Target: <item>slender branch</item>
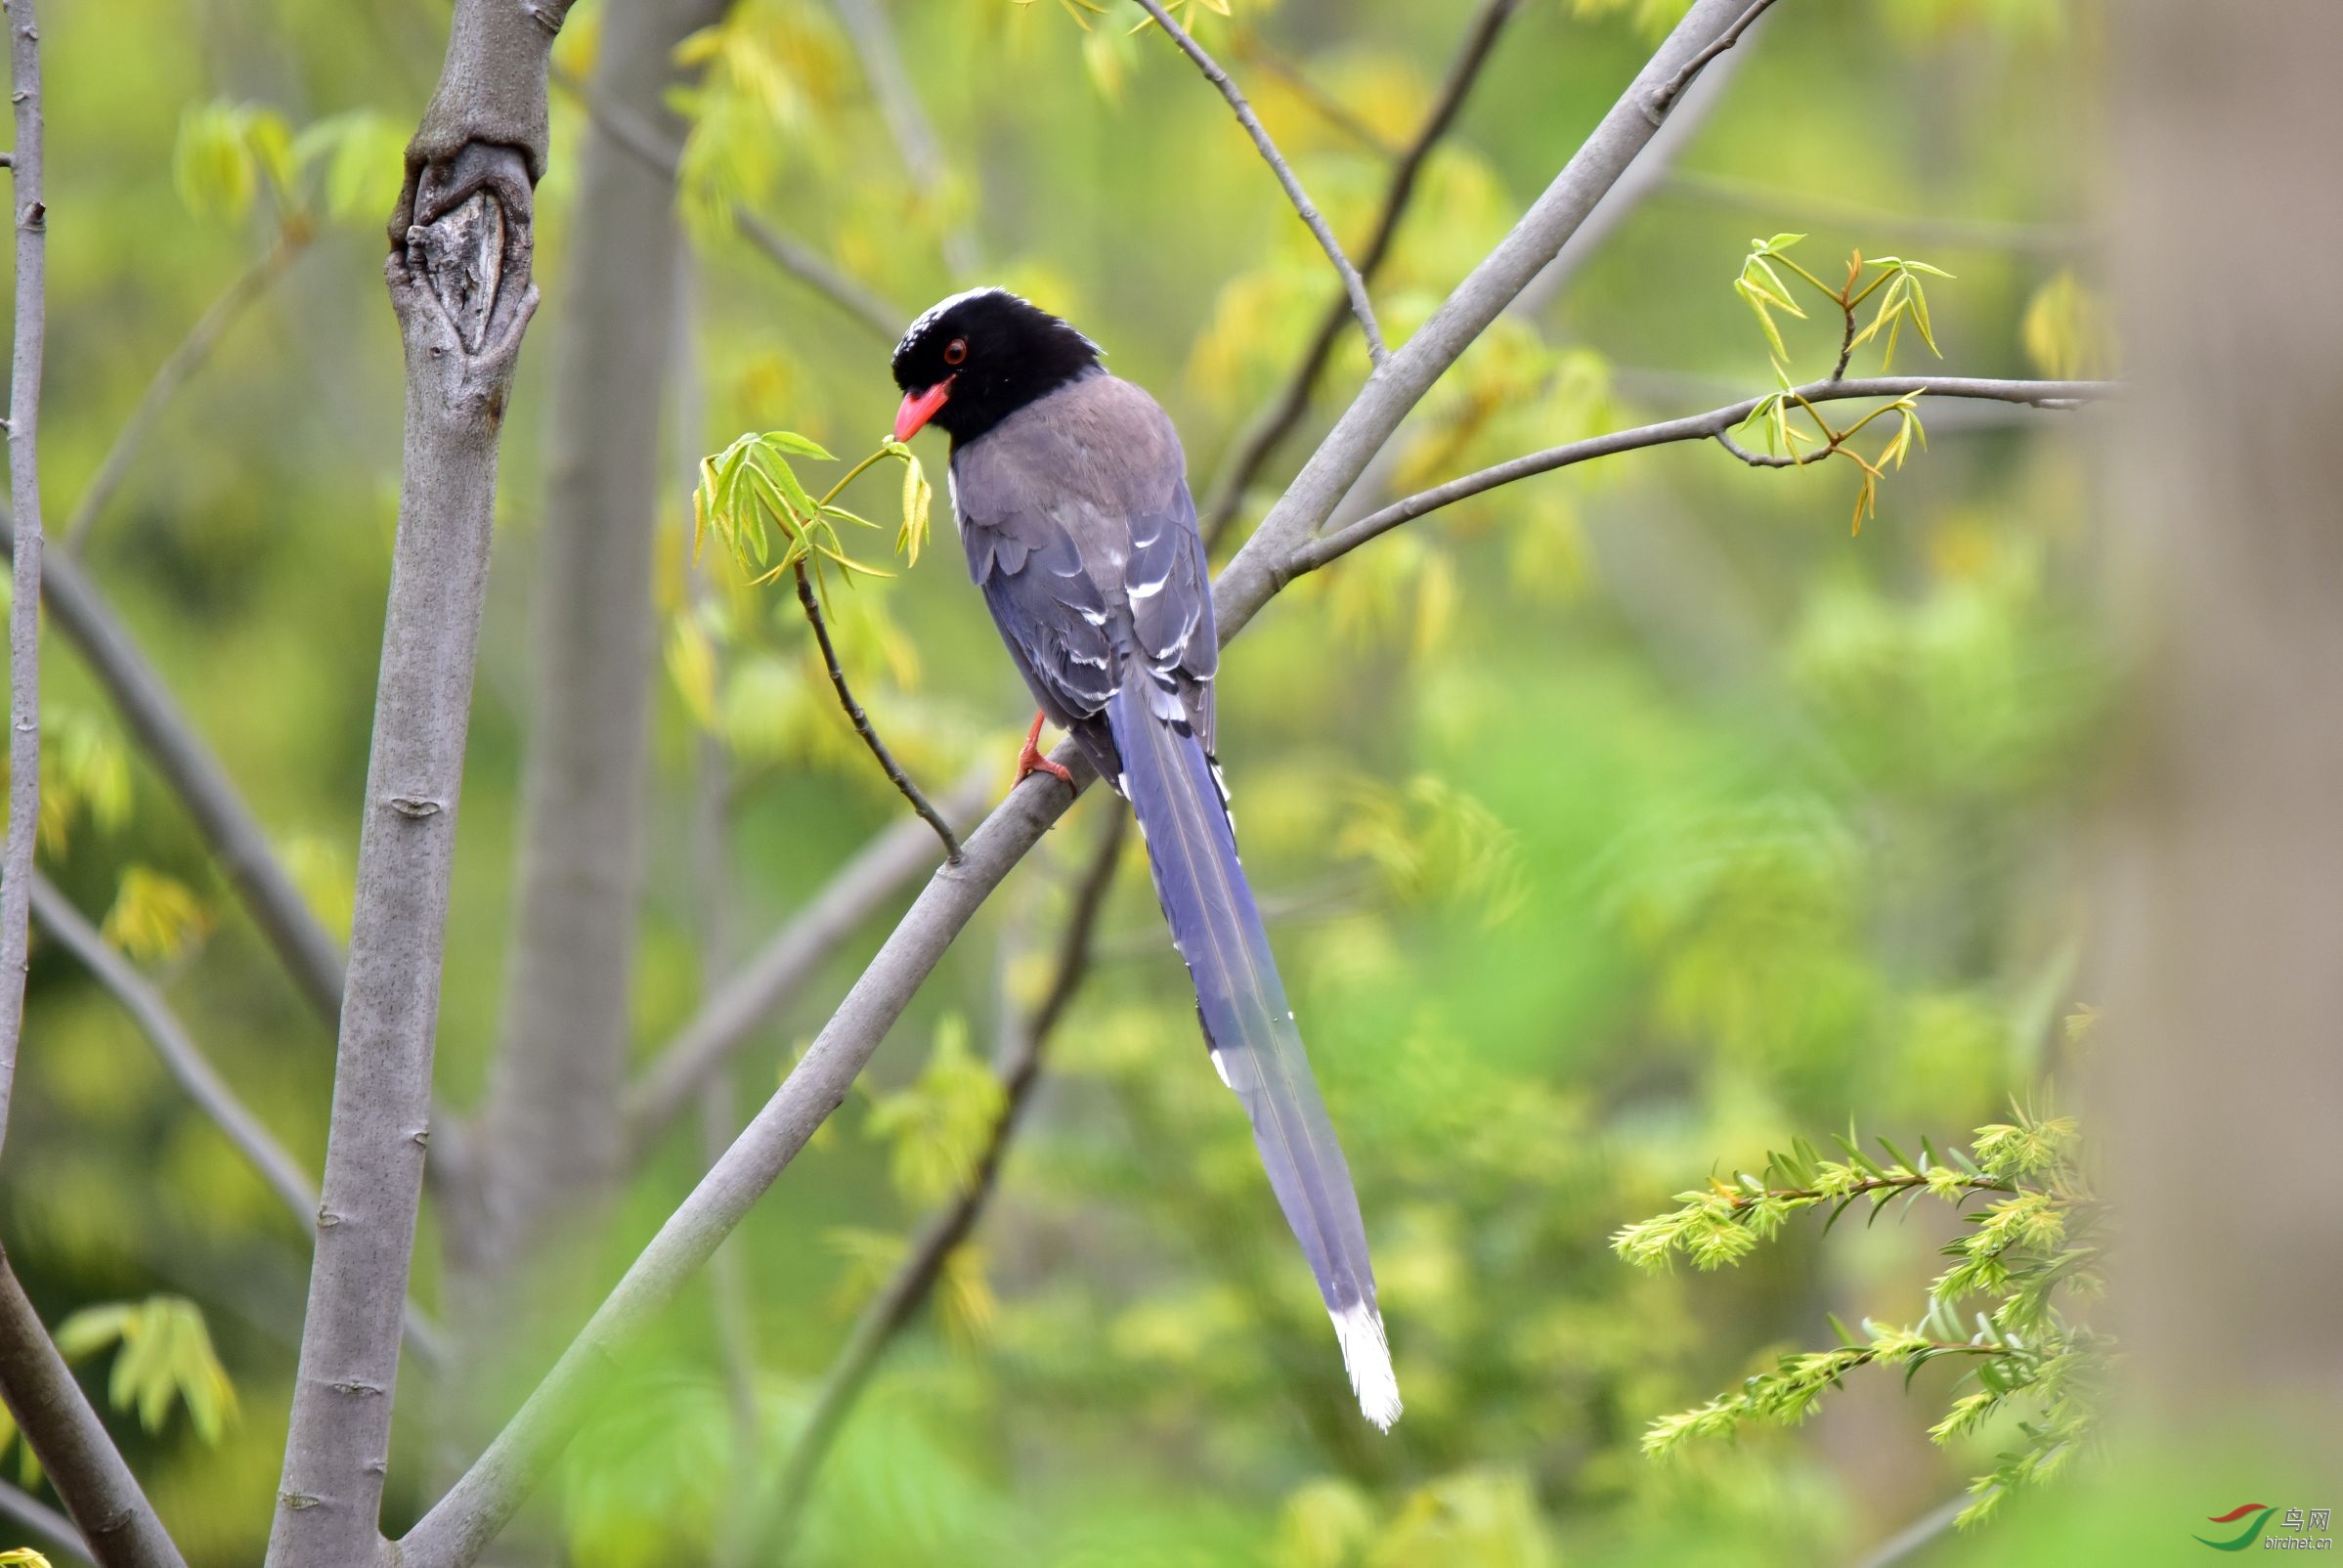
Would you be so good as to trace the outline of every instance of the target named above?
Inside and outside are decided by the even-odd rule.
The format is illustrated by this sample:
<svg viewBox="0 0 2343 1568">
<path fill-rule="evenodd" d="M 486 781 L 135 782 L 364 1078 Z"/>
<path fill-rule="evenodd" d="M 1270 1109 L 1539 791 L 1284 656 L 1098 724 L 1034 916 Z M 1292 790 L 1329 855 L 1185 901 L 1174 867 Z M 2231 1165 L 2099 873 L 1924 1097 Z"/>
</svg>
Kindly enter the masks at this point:
<svg viewBox="0 0 2343 1568">
<path fill-rule="evenodd" d="M 94 927 L 60 891 L 36 870 L 30 885 L 31 911 L 44 930 L 63 946 L 130 1013 L 173 1078 L 271 1188 L 314 1241 L 318 1224 L 318 1194 L 306 1172 L 229 1087 L 152 983 Z M 411 1300 L 407 1309 L 407 1337 L 426 1361 L 437 1361 L 442 1351 L 439 1335 L 427 1317 Z"/>
<path fill-rule="evenodd" d="M 183 1559 L 27 1298 L 4 1249 L 0 1247 L 0 1392 L 94 1556 L 108 1568 L 185 1568 Z M 28 0 L 9 0 L 12 29 L 30 26 Z M 17 156 L 24 158 L 24 143 L 20 139 Z"/>
<path fill-rule="evenodd" d="M 267 1568 L 359 1568 L 377 1557 L 402 1333 L 431 1122 L 431 1077 L 458 804 L 493 530 L 498 456 L 513 377 L 538 293 L 532 282 L 534 196 L 549 144 L 545 71 L 568 0 L 457 0 L 440 83 L 408 149 L 406 178 L 389 226 L 385 275 L 406 356 L 402 481 L 358 859 L 350 970 L 342 1012 L 318 1236 Z"/>
<path fill-rule="evenodd" d="M 22 1489 L 10 1483 L 0 1482 L 0 1515 L 39 1535 L 59 1551 L 78 1561 L 95 1566 L 96 1561 L 86 1541 L 71 1520 Z"/>
<path fill-rule="evenodd" d="M 1280 584 L 1324 566 L 1380 534 L 1445 506 L 1509 483 L 1602 457 L 1684 441 L 1714 440 L 1746 463 L 1762 467 L 1804 466 L 1792 457 L 1754 454 L 1734 441 L 1730 432 L 1765 400 L 1751 398 L 1705 413 L 1577 441 L 1497 464 L 1407 498 L 1333 532 L 1310 540 L 1288 556 Z M 1882 377 L 1810 383 L 1792 394 L 1810 402 L 1911 396 L 1977 399 L 2061 411 L 2112 396 L 2117 384 L 2104 381 L 2041 381 L 1940 377 Z"/>
<path fill-rule="evenodd" d="M 1234 34 L 1235 54 L 1249 64 L 1257 65 L 1280 80 L 1323 120 L 1372 152 L 1389 158 L 1397 158 L 1405 150 L 1366 121 L 1339 99 L 1313 80 L 1301 66 L 1281 55 L 1247 29 Z"/>
<path fill-rule="evenodd" d="M 1746 31 L 1773 4 L 1775 0 L 1752 0 L 1746 11 L 1709 45 L 1687 62 L 1646 102 L 1645 112 L 1655 126 L 1659 124 L 1679 96 L 1711 62 L 1735 46 Z"/>
<path fill-rule="evenodd" d="M 902 1264 L 860 1315 L 815 1396 L 812 1409 L 774 1484 L 771 1502 L 759 1510 L 764 1526 L 754 1535 L 759 1550 L 788 1561 L 798 1523 L 821 1465 L 888 1348 L 914 1318 L 941 1277 L 952 1253 L 971 1236 L 997 1187 L 1000 1170 L 1036 1083 L 1046 1043 L 1090 971 L 1098 923 L 1117 869 L 1130 815 L 1117 802 L 1079 879 L 1049 987 L 1030 1015 L 1017 1028 L 997 1067 L 1004 1107 L 962 1193 L 927 1222 Z"/>
<path fill-rule="evenodd" d="M 902 817 L 875 836 L 748 961 L 703 1001 L 695 1016 L 659 1050 L 627 1098 L 627 1121 L 631 1157 L 638 1162 L 707 1079 L 719 1071 L 754 1035 L 760 1023 L 803 986 L 846 939 L 914 878 L 934 869 L 934 836 L 923 821 Z M 991 765 L 974 767 L 942 800 L 947 818 L 972 823 L 990 798 L 998 773 Z"/>
<path fill-rule="evenodd" d="M 198 318 L 180 344 L 157 369 L 76 504 L 63 532 L 63 547 L 77 555 L 85 546 L 88 534 L 130 470 L 138 453 L 179 389 L 199 370 L 234 324 L 280 280 L 310 243 L 315 232 L 304 217 L 290 217 L 269 250 L 240 273 Z"/>
<path fill-rule="evenodd" d="M 847 1094 L 857 1073 L 984 899 L 1071 804 L 1068 792 L 1026 780 L 964 843 L 964 860 L 933 876 L 776 1093 L 648 1244 L 521 1410 L 478 1460 L 400 1543 L 402 1568 L 467 1568 L 539 1483 L 574 1430 L 603 1368 L 679 1290 Z M 1684 18 L 1528 213 L 1362 390 L 1276 506 L 1215 583 L 1216 620 L 1225 646 L 1290 579 L 1292 559 L 1415 404 L 1558 249 L 1653 133 L 1639 107 L 1642 99 L 1731 22 L 1736 0 L 1696 0 Z M 1095 775 L 1078 746 L 1065 741 L 1054 756 L 1085 787 Z"/>
<path fill-rule="evenodd" d="M 1137 0 L 1219 91 L 1284 190 L 1295 210 L 1320 244 L 1338 275 L 1376 367 L 1390 358 L 1364 281 L 1234 80 L 1166 10 L 1160 0 Z"/>
<path fill-rule="evenodd" d="M 887 342 L 895 341 L 908 315 L 843 273 L 800 241 L 786 236 L 744 206 L 736 206 L 732 216 L 739 232 L 773 263 Z M 681 152 L 625 106 L 612 102 L 567 72 L 555 71 L 551 79 L 578 99 L 591 118 L 623 149 L 672 180 L 677 176 Z"/>
<path fill-rule="evenodd" d="M 960 844 L 950 825 L 919 789 L 889 751 L 850 690 L 804 563 L 801 560 L 794 569 L 797 595 L 821 650 L 830 681 L 847 718 L 891 783 L 902 794 L 922 820 L 926 821 L 945 847 L 947 864 L 958 864 L 962 853 Z"/>
<path fill-rule="evenodd" d="M 37 25 L 32 0 L 13 0 L 7 15 L 14 108 L 13 202 L 16 236 L 15 323 L 7 430 L 12 506 L 19 519 L 20 545 L 14 552 L 9 638 L 11 660 L 8 821 L 0 865 L 0 1144 L 4 1146 L 22 1031 L 29 951 L 29 883 L 35 861 L 40 797 L 40 597 L 44 550 L 37 444 L 45 341 L 45 210 L 43 187 L 43 100 Z"/>
<path fill-rule="evenodd" d="M 1435 145 L 1451 130 L 1507 21 L 1518 11 L 1521 0 L 1486 0 L 1469 26 L 1440 91 L 1419 129 L 1393 166 L 1373 232 L 1361 255 L 1362 274 L 1371 278 L 1389 254 L 1398 230 L 1410 204 L 1423 166 Z M 1350 314 L 1347 296 L 1337 296 L 1323 315 L 1304 355 L 1279 395 L 1250 425 L 1224 468 L 1202 516 L 1202 531 L 1208 547 L 1216 545 L 1234 521 L 1245 494 L 1269 458 L 1306 414 L 1313 389 Z"/>
<path fill-rule="evenodd" d="M 854 43 L 865 76 L 899 153 L 920 194 L 933 202 L 949 183 L 950 171 L 933 125 L 906 69 L 885 0 L 837 0 L 837 8 Z M 982 265 L 982 250 L 974 225 L 964 223 L 949 230 L 942 239 L 945 263 L 956 276 L 966 277 Z"/>
<path fill-rule="evenodd" d="M 1861 1558 L 1855 1568 L 1892 1568 L 1953 1529 L 1958 1518 L 1973 1500 L 1965 1495 L 1951 1499 L 1913 1521 Z"/>
</svg>

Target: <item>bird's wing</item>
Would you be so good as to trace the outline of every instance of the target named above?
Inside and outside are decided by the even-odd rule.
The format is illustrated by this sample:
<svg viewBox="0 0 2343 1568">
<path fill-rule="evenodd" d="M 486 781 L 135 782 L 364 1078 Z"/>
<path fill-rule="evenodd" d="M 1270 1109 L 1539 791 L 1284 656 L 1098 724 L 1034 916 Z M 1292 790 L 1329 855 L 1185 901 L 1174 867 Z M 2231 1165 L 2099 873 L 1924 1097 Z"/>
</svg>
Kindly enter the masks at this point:
<svg viewBox="0 0 2343 1568">
<path fill-rule="evenodd" d="M 1128 656 L 1145 661 L 1199 734 L 1210 737 L 1210 681 L 1217 660 L 1204 560 L 1177 436 L 1168 418 L 1143 390 L 1100 373 L 1041 398 L 957 452 L 953 460 L 954 498 L 971 573 L 1038 701 L 1052 719 L 1083 738 L 1110 779 L 1113 742 L 1100 716 L 1118 685 L 1118 665 Z"/>
</svg>

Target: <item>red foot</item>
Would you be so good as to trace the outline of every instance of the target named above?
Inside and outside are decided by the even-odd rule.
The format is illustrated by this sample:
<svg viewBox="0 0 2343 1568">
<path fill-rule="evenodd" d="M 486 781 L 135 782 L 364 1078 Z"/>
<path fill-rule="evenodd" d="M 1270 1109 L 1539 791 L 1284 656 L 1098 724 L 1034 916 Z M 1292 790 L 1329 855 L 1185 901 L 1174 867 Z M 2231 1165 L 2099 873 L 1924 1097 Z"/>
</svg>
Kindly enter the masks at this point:
<svg viewBox="0 0 2343 1568">
<path fill-rule="evenodd" d="M 1038 748 L 1038 740 L 1047 715 L 1038 711 L 1020 753 L 1013 788 L 1034 772 L 1045 772 L 1055 776 L 1071 788 L 1074 782 L 1069 770 L 1043 755 Z"/>
</svg>

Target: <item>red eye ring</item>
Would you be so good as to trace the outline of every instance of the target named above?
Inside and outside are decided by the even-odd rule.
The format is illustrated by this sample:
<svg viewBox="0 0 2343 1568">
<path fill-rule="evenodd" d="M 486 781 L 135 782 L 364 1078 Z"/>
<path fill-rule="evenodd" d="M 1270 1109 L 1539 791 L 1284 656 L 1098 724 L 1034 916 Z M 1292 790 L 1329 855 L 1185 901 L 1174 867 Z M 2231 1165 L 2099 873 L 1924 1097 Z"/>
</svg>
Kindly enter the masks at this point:
<svg viewBox="0 0 2343 1568">
<path fill-rule="evenodd" d="M 942 359 L 947 366 L 958 367 L 966 361 L 968 354 L 968 344 L 964 338 L 956 338 L 947 344 L 943 351 Z"/>
</svg>

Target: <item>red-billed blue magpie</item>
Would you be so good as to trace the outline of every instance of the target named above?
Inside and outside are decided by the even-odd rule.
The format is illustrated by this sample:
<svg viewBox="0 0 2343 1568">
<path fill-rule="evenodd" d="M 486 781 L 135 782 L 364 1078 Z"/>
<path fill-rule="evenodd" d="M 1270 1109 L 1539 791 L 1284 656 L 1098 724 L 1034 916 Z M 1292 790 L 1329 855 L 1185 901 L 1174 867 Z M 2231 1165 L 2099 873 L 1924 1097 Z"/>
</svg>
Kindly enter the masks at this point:
<svg viewBox="0 0 2343 1568">
<path fill-rule="evenodd" d="M 1218 647 L 1206 558 L 1174 424 L 1146 391 L 1106 371 L 1098 346 L 1066 323 L 997 287 L 945 298 L 914 322 L 893 354 L 892 374 L 903 395 L 893 433 L 902 442 L 931 422 L 950 435 L 952 498 L 971 573 L 1044 717 L 1067 731 L 1131 806 L 1146 838 L 1158 898 L 1192 978 L 1211 1062 L 1244 1106 L 1273 1189 L 1314 1271 L 1364 1415 L 1386 1429 L 1401 1413 L 1359 1205 L 1239 860 L 1214 752 L 1214 684 Z M 1038 717 L 1019 767 L 1064 773 L 1037 753 Z"/>
</svg>

